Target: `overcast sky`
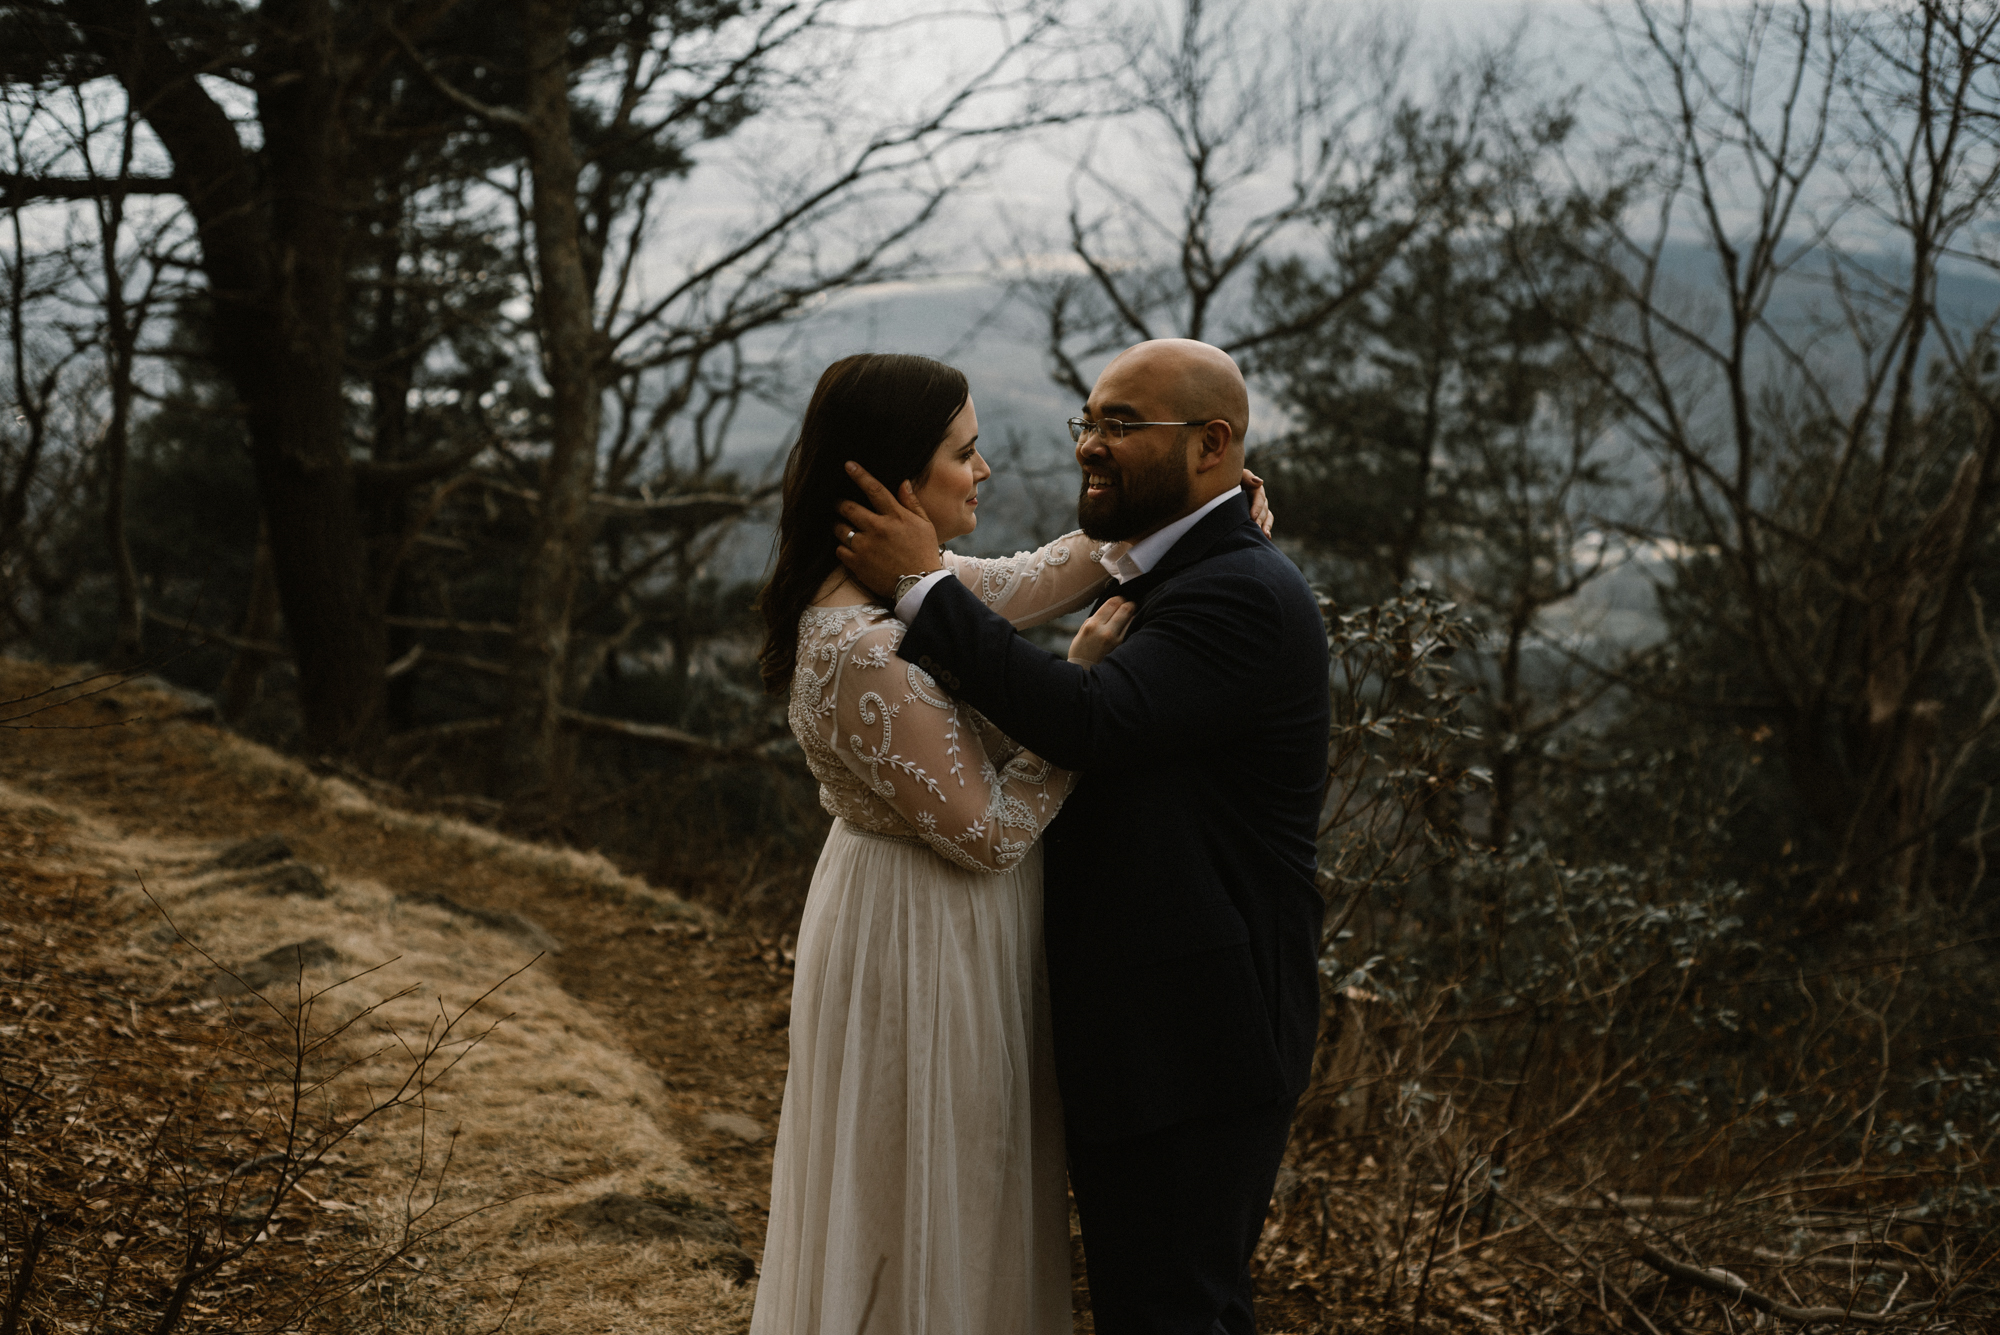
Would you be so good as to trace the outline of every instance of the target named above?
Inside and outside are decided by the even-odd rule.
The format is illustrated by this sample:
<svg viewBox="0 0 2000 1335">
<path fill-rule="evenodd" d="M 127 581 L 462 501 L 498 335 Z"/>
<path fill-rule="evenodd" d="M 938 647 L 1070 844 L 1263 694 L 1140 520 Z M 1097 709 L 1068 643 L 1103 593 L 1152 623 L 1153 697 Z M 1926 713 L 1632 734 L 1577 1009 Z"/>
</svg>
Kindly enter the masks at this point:
<svg viewBox="0 0 2000 1335">
<path fill-rule="evenodd" d="M 661 236 L 663 269 L 684 258 L 690 237 L 725 232 L 745 218 L 774 178 L 824 165 L 829 146 L 824 127 L 845 118 L 844 135 L 907 114 L 993 59 L 1005 30 L 972 4 L 870 0 L 863 10 L 880 25 L 866 32 L 837 33 L 801 50 L 799 58 L 818 85 L 803 106 L 758 118 L 701 154 L 701 167 L 674 193 L 673 226 Z M 990 273 L 994 257 L 1006 258 L 1017 236 L 1029 240 L 1036 227 L 1059 228 L 1066 215 L 1078 160 L 1095 144 L 1099 161 L 1115 163 L 1143 179 L 1143 166 L 1125 156 L 1144 151 L 1112 123 L 1089 119 L 1021 137 L 989 155 L 990 165 L 974 187 L 963 192 L 928 234 L 925 244 L 940 274 Z M 1544 79 L 1582 83 L 1604 57 L 1603 24 L 1591 5 L 1568 0 L 1526 5 L 1515 0 L 1410 0 L 1388 7 L 1345 0 L 1316 0 L 1301 7 L 1300 23 L 1350 27 L 1383 12 L 1410 32 L 1414 74 L 1523 28 L 1523 53 Z M 1250 0 L 1238 28 L 1290 15 L 1291 5 Z M 1102 13 L 1171 15 L 1178 6 L 1130 0 L 1098 9 Z M 1102 44 L 1079 58 L 1100 65 L 1117 57 Z M 1087 16 L 1093 6 L 1079 2 L 1072 12 Z"/>
<path fill-rule="evenodd" d="M 1093 119 L 1028 135 L 995 154 L 979 182 L 959 194 L 922 241 L 928 268 L 918 280 L 879 284 L 838 296 L 789 333 L 799 374 L 791 388 L 791 411 L 804 402 L 817 365 L 862 347 L 924 352 L 978 368 L 998 431 L 1013 428 L 1017 415 L 1058 420 L 1075 407 L 1049 383 L 1033 324 L 1022 310 L 997 310 L 1004 282 L 1020 264 L 1073 265 L 1062 230 L 1077 183 L 1076 163 L 1090 150 L 1146 205 L 1149 146 L 1117 125 Z M 804 113 L 763 117 L 708 150 L 698 171 L 677 189 L 655 252 L 659 279 L 688 261 L 691 245 L 723 235 L 756 211 L 759 190 L 789 171 L 810 170 L 828 151 L 817 116 L 865 121 L 905 113 L 985 63 L 999 50 L 1000 29 L 968 6 L 931 18 L 894 16 L 937 14 L 938 4 L 868 5 L 881 29 L 831 38 L 806 54 L 842 71 L 816 87 Z M 1411 77 L 1523 29 L 1522 55 L 1545 80 L 1580 81 L 1605 49 L 1600 18 L 1582 2 L 1525 5 L 1509 0 L 1420 0 L 1388 11 L 1411 34 Z M 1306 5 L 1298 23 L 1351 30 L 1381 8 L 1338 0 Z M 1238 214 L 1283 192 L 1285 179 L 1247 182 L 1235 206 Z M 744 445 L 781 429 L 783 411 L 776 418 L 753 413 L 744 421 Z M 1243 18 L 1275 22 L 1292 11 L 1286 5 L 1252 2 Z M 1176 13 L 1175 8 L 1138 1 L 1115 7 L 1127 15 Z M 1087 208 L 1106 211 L 1106 197 L 1085 185 Z M 1108 58 L 1103 46 L 1076 57 L 1084 63 Z M 1169 212 L 1177 202 L 1162 189 L 1155 201 Z M 1291 33 L 1278 30 L 1280 60 Z M 1242 34 L 1247 47 L 1259 38 L 1253 27 Z"/>
</svg>

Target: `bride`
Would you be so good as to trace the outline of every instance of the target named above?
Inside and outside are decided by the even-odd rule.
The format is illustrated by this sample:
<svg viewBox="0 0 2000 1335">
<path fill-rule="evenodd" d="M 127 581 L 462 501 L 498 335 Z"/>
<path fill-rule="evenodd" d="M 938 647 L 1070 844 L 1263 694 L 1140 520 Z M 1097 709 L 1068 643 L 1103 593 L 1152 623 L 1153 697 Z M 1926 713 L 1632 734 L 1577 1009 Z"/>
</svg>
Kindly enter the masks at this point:
<svg viewBox="0 0 2000 1335">
<path fill-rule="evenodd" d="M 851 459 L 893 489 L 907 478 L 942 541 L 972 532 L 986 466 L 965 376 L 926 357 L 869 353 L 835 362 L 820 377 L 786 469 L 776 569 L 759 602 L 768 629 L 759 664 L 767 689 L 790 692 L 789 719 L 834 822 L 811 883 L 799 936 L 790 1028 L 790 1064 L 776 1144 L 769 1229 L 751 1335 L 869 1334 L 1049 1335 L 1071 1331 L 1065 1158 L 1041 958 L 1041 833 L 1067 796 L 1072 776 L 1020 748 L 897 653 L 904 626 L 846 574 L 834 555 L 835 504 L 861 495 L 843 469 Z M 1108 581 L 1100 545 L 1075 532 L 1034 551 L 991 560 L 942 553 L 945 566 L 1015 626 L 1028 627 L 1087 605 Z M 1114 598 L 1078 632 L 1070 657 L 1091 663 L 1121 640 L 1132 609 Z"/>
</svg>

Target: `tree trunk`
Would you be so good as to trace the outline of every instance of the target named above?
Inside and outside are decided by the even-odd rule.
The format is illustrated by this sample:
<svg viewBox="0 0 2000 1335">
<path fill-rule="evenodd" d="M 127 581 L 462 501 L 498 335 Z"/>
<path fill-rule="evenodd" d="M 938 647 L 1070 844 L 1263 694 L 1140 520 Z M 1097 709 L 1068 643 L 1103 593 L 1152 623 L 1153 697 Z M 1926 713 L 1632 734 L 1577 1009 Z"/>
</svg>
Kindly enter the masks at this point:
<svg viewBox="0 0 2000 1335">
<path fill-rule="evenodd" d="M 12 248 L 17 260 L 10 268 L 7 298 L 10 368 L 16 401 L 8 406 L 24 429 L 25 440 L 15 452 L 15 471 L 11 477 L 0 477 L 0 606 L 10 620 L 26 629 L 14 602 L 19 580 L 25 576 L 26 561 L 12 558 L 25 553 L 23 528 L 28 515 L 29 501 L 47 443 L 47 403 L 30 380 L 28 357 L 29 341 L 26 246 L 19 207 L 9 210 Z"/>
<path fill-rule="evenodd" d="M 129 413 L 131 398 L 131 371 L 129 347 L 114 355 L 111 417 L 104 443 L 106 477 L 105 536 L 113 571 L 116 596 L 116 631 L 109 665 L 120 668 L 135 667 L 143 658 L 143 610 L 136 571 L 127 535 L 126 500 Z"/>
<path fill-rule="evenodd" d="M 239 635 L 248 644 L 269 644 L 279 632 L 279 607 L 267 522 L 261 522 L 249 596 Z M 265 669 L 269 666 L 270 656 L 245 646 L 237 650 L 217 692 L 218 709 L 224 723 L 238 723 L 256 699 Z"/>
<path fill-rule="evenodd" d="M 1839 841 L 1838 863 L 1807 904 L 1809 921 L 1834 926 L 1908 909 L 1919 889 L 1927 834 L 1936 822 L 1946 764 L 1939 752 L 1943 702 L 1931 695 L 1940 687 L 1936 647 L 1951 639 L 1951 622 L 1968 614 L 1969 548 L 1985 530 L 1996 462 L 2000 462 L 2000 429 L 1988 424 L 1979 448 L 1963 459 L 1948 493 L 1866 591 L 1866 628 L 1861 641 L 1862 693 L 1853 706 L 1848 781 L 1837 790 L 1850 804 L 1828 831 Z M 1800 716 L 1790 730 L 1803 736 L 1810 716 Z M 1794 774 L 1802 791 L 1816 781 L 1812 775 Z"/>
<path fill-rule="evenodd" d="M 218 363 L 243 404 L 262 509 L 269 523 L 276 586 L 296 661 L 306 742 L 316 752 L 365 757 L 379 744 L 383 723 L 385 628 L 366 584 L 362 536 L 343 434 L 344 225 L 332 11 L 329 0 L 273 0 L 261 9 L 269 40 L 259 50 L 258 110 L 264 146 L 254 161 L 228 117 L 157 30 L 144 0 L 70 0 L 65 11 L 82 27 L 168 150 L 197 226 L 214 315 Z"/>
<path fill-rule="evenodd" d="M 254 462 L 271 538 L 273 566 L 298 673 L 309 746 L 336 754 L 366 756 L 380 743 L 384 722 L 386 628 L 370 594 L 362 532 L 344 434 L 345 305 L 344 144 L 338 120 L 332 0 L 269 0 L 262 12 L 276 29 L 284 74 L 260 83 L 259 102 L 271 196 L 272 286 L 264 303 L 274 356 L 285 365 L 249 401 Z"/>
<path fill-rule="evenodd" d="M 111 412 L 103 444 L 106 481 L 104 527 L 116 594 L 116 627 L 110 665 L 119 668 L 135 667 L 143 659 L 143 613 L 138 580 L 128 541 L 126 513 L 130 413 L 133 396 L 133 365 L 138 334 L 134 314 L 125 301 L 124 276 L 118 261 L 125 197 L 115 192 L 99 204 L 101 264 L 105 284 L 104 319 Z M 133 125 L 129 105 L 121 148 L 120 179 L 129 176 L 133 147 Z"/>
<path fill-rule="evenodd" d="M 400 183 L 393 189 L 378 221 L 381 238 L 373 266 L 378 284 L 367 338 L 372 412 L 371 458 L 376 464 L 395 465 L 410 459 L 410 391 L 420 354 L 421 339 L 405 336 L 407 323 L 414 329 L 401 289 L 407 197 Z M 408 489 L 397 488 L 372 497 L 365 518 L 374 568 L 372 579 L 378 601 L 389 618 L 416 612 L 402 555 L 408 529 L 417 516 Z M 416 674 L 405 672 L 387 682 L 384 713 L 391 734 L 416 726 Z M 418 646 L 415 629 L 387 624 L 385 660 L 396 663 Z"/>
<path fill-rule="evenodd" d="M 560 772 L 561 710 L 574 593 L 593 528 L 588 506 L 595 475 L 600 408 L 598 357 L 591 286 L 585 269 L 577 195 L 578 167 L 570 127 L 567 52 L 572 13 L 570 0 L 523 0 L 526 66 L 525 133 L 533 181 L 532 212 L 540 293 L 538 319 L 544 368 L 551 389 L 553 436 L 524 567 L 501 745 L 501 777 L 508 799 L 520 807 L 559 800 L 564 783 Z"/>
</svg>

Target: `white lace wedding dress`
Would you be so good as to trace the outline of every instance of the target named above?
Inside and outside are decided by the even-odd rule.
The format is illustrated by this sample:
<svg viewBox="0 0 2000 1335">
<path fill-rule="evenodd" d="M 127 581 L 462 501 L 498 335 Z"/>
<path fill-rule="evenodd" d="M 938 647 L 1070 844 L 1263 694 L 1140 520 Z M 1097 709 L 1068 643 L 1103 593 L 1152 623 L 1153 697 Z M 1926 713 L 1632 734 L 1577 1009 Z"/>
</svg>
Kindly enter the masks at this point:
<svg viewBox="0 0 2000 1335">
<path fill-rule="evenodd" d="M 896 652 L 905 628 L 884 608 L 866 605 L 810 609 L 802 620 L 788 716 L 835 822 L 816 868 L 800 929 L 790 1028 L 790 1064 L 776 1145 L 771 1214 L 751 1335 L 859 1335 L 866 1314 L 866 1335 L 1066 1335 L 1071 1329 L 1064 1146 L 1052 1061 L 1041 945 L 1041 832 L 1066 797 L 1072 776 L 1023 751 Z M 1034 552 L 989 561 L 947 555 L 947 563 L 989 606 L 1024 627 L 1085 605 L 1107 579 L 1090 541 L 1075 533 Z"/>
</svg>

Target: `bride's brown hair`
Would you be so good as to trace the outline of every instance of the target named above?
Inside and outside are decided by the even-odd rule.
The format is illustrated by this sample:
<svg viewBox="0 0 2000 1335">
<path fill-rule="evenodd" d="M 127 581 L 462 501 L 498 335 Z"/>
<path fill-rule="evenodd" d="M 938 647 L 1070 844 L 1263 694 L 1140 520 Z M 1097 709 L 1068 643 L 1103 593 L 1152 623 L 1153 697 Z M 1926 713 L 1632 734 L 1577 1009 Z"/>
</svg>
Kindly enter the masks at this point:
<svg viewBox="0 0 2000 1335">
<path fill-rule="evenodd" d="M 767 630 L 758 662 L 766 691 L 783 693 L 795 671 L 799 620 L 837 564 L 834 530 L 839 500 L 863 501 L 862 493 L 843 466 L 853 460 L 894 493 L 906 479 L 920 485 L 937 448 L 970 395 L 967 380 L 959 370 L 925 357 L 899 354 L 862 354 L 835 361 L 821 375 L 786 465 L 775 571 L 757 602 Z"/>
</svg>

